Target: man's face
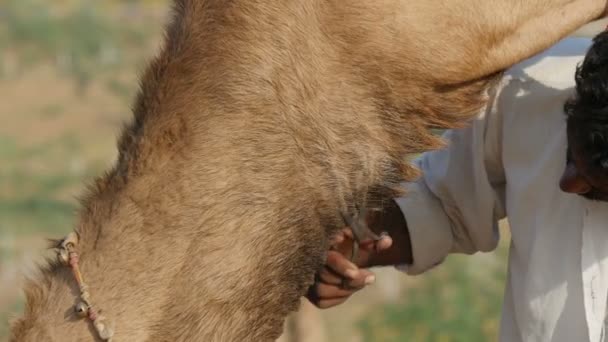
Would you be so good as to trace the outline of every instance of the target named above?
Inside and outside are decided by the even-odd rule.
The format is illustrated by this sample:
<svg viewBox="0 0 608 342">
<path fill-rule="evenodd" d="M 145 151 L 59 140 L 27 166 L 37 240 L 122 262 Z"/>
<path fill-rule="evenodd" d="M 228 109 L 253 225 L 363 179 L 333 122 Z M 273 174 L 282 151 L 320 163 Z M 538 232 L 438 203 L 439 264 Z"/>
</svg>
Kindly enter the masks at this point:
<svg viewBox="0 0 608 342">
<path fill-rule="evenodd" d="M 588 162 L 588 157 L 585 153 L 584 149 L 572 139 L 569 133 L 568 142 L 567 162 L 560 181 L 560 187 L 562 191 L 579 195 L 591 200 L 602 201 L 608 201 L 608 172 L 600 169 L 591 167 L 591 163 Z"/>
</svg>

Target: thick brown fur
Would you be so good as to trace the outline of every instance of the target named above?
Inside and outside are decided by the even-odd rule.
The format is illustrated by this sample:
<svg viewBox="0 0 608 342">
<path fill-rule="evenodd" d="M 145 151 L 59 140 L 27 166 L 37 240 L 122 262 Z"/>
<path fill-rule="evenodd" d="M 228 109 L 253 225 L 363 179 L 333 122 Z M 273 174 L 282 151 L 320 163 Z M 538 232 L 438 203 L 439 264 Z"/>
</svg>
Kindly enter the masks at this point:
<svg viewBox="0 0 608 342">
<path fill-rule="evenodd" d="M 115 341 L 269 341 L 280 336 L 284 318 L 298 303 L 322 263 L 330 234 L 343 225 L 340 211 L 352 211 L 354 206 L 381 207 L 399 182 L 417 177 L 405 156 L 442 146 L 428 131 L 432 127 L 457 127 L 485 104 L 485 92 L 500 71 L 546 47 L 601 13 L 606 3 L 590 0 L 501 1 L 477 0 L 412 1 L 312 0 L 285 1 L 235 0 L 177 0 L 164 48 L 144 74 L 131 123 L 122 132 L 116 166 L 96 182 L 83 200 L 76 231 L 80 238 L 81 268 L 94 302 L 115 325 Z M 90 341 L 95 334 L 90 324 L 75 319 L 71 311 L 78 292 L 67 269 L 51 264 L 26 288 L 27 302 L 24 316 L 13 325 L 11 341 Z M 553 29 L 539 37 L 548 24 Z"/>
</svg>

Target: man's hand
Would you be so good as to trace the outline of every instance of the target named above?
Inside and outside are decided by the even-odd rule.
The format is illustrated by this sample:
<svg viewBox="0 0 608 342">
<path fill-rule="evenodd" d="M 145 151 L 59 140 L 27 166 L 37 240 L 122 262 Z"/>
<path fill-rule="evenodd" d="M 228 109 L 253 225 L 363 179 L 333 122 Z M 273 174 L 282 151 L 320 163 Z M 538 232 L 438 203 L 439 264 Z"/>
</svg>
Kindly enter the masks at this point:
<svg viewBox="0 0 608 342">
<path fill-rule="evenodd" d="M 326 265 L 321 272 L 317 274 L 315 284 L 310 288 L 307 298 L 315 305 L 320 308 L 329 308 L 340 304 L 344 302 L 354 293 L 375 281 L 375 275 L 370 271 L 364 268 L 370 266 L 370 256 L 374 253 L 383 251 L 389 249 L 394 241 L 386 234 L 382 234 L 380 240 L 376 241 L 371 240 L 361 241 L 358 258 L 355 265 L 349 260 L 352 250 L 353 239 L 352 232 L 349 228 L 345 228 L 338 233 L 332 241 L 332 247 L 327 255 Z M 348 288 L 342 287 L 344 278 Z"/>
<path fill-rule="evenodd" d="M 406 220 L 396 202 L 392 199 L 381 211 L 368 213 L 367 222 L 370 229 L 376 233 L 383 231 L 390 234 L 379 234 L 381 238 L 377 241 L 369 240 L 361 242 L 357 260 L 353 264 L 349 259 L 352 253 L 353 239 L 352 231 L 348 228 L 341 230 L 334 238 L 327 256 L 326 263 L 322 271 L 316 275 L 315 283 L 308 291 L 307 298 L 315 305 L 320 308 L 329 308 L 345 302 L 352 294 L 375 281 L 375 277 L 373 273 L 365 268 L 377 266 L 384 266 L 412 264 L 413 260 L 410 238 Z M 346 280 L 344 285 L 342 279 Z"/>
</svg>

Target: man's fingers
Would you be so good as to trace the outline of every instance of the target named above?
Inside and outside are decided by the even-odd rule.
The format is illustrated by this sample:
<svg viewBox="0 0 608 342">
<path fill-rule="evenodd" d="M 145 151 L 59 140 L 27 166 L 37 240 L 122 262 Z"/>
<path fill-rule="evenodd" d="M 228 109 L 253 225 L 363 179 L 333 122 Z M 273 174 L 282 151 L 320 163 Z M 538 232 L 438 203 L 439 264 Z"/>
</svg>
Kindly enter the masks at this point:
<svg viewBox="0 0 608 342">
<path fill-rule="evenodd" d="M 356 290 L 346 290 L 334 285 L 325 284 L 320 282 L 316 282 L 315 284 L 310 287 L 306 296 L 311 303 L 320 308 L 328 308 L 342 303 L 348 299 Z"/>
<path fill-rule="evenodd" d="M 341 230 L 343 236 L 344 236 L 352 240 L 353 239 L 354 239 L 353 233 L 351 228 L 350 227 L 346 227 Z"/>
<path fill-rule="evenodd" d="M 340 276 L 333 271 L 328 267 L 324 267 L 318 274 L 319 280 L 324 283 L 332 285 L 339 286 L 342 282 L 343 277 Z"/>
<path fill-rule="evenodd" d="M 349 296 L 346 297 L 329 299 L 325 299 L 321 300 L 317 303 L 316 302 L 317 307 L 322 308 L 320 309 L 325 309 L 333 307 L 343 303 L 351 297 Z"/>
<path fill-rule="evenodd" d="M 339 232 L 331 238 L 330 243 L 330 245 L 337 245 L 342 243 L 345 239 L 345 237 L 343 233 L 341 232 Z"/>
<path fill-rule="evenodd" d="M 347 259 L 344 255 L 337 251 L 329 251 L 327 254 L 326 265 L 329 267 L 335 272 L 342 277 L 346 277 L 350 279 L 354 279 L 359 276 L 359 271 L 358 267 Z"/>
<path fill-rule="evenodd" d="M 353 278 L 343 277 L 339 275 L 334 271 L 327 267 L 325 267 L 319 274 L 319 280 L 323 283 L 335 286 L 341 286 L 344 279 L 346 279 L 346 284 L 351 288 L 363 288 L 364 286 L 372 284 L 375 280 L 375 275 L 370 271 L 363 269 L 359 269 L 357 277 Z"/>
<path fill-rule="evenodd" d="M 379 240 L 376 241 L 372 240 L 367 240 L 363 241 L 360 245 L 361 249 L 365 250 L 369 252 L 377 252 L 389 249 L 392 245 L 393 241 L 391 237 L 385 233 L 382 233 Z"/>
<path fill-rule="evenodd" d="M 317 296 L 322 300 L 342 297 L 349 296 L 356 292 L 356 291 L 360 289 L 344 289 L 339 286 L 321 283 L 317 283 L 316 288 Z"/>
<path fill-rule="evenodd" d="M 393 242 L 392 238 L 387 234 L 382 234 L 379 241 L 377 241 L 376 245 L 376 249 L 379 251 L 387 250 L 388 249 L 392 246 Z"/>
</svg>

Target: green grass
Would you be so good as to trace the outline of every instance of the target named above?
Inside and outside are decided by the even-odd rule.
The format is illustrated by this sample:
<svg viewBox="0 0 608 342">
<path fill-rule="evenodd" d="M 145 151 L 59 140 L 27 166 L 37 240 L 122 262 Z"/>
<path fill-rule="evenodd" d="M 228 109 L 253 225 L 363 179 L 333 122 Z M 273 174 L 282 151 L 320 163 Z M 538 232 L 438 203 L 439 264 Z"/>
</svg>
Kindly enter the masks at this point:
<svg viewBox="0 0 608 342">
<path fill-rule="evenodd" d="M 15 300 L 13 304 L 12 304 L 4 311 L 0 309 L 0 341 L 5 337 L 7 337 L 9 332 L 8 328 L 8 324 L 3 324 L 14 318 L 14 312 L 22 312 L 24 303 L 20 300 Z"/>
<path fill-rule="evenodd" d="M 497 338 L 504 287 L 505 275 L 506 243 L 503 242 L 497 253 L 496 263 L 478 265 L 468 256 L 450 256 L 446 262 L 420 278 L 417 284 L 403 293 L 399 302 L 379 306 L 373 309 L 358 323 L 365 341 L 374 341 L 457 342 L 484 342 L 496 340 Z"/>
<path fill-rule="evenodd" d="M 47 119 L 51 119 L 59 117 L 62 113 L 65 110 L 63 106 L 59 104 L 53 104 L 47 106 L 43 108 L 40 114 L 41 117 Z"/>
<path fill-rule="evenodd" d="M 73 219 L 75 208 L 74 204 L 47 198 L 24 198 L 26 199 L 8 200 L 0 199 L 0 231 L 5 232 L 11 232 L 17 235 L 48 233 L 59 236 L 72 228 Z"/>
<path fill-rule="evenodd" d="M 80 148 L 75 139 L 68 135 L 49 143 L 23 148 L 19 146 L 16 142 L 6 138 L 0 138 L 0 157 L 5 166 L 0 172 L 0 232 L 10 232 L 14 234 L 55 233 L 66 232 L 71 226 L 72 220 L 77 202 L 74 194 L 70 196 L 71 189 L 83 187 L 84 182 L 100 172 L 99 167 L 92 166 L 81 171 L 72 171 L 68 165 L 56 162 L 60 160 L 66 160 L 69 155 L 78 155 Z M 28 167 L 36 164 L 40 167 Z"/>
<path fill-rule="evenodd" d="M 41 63 L 54 65 L 59 73 L 74 80 L 76 92 L 83 95 L 92 81 L 101 72 L 123 68 L 128 62 L 129 55 L 139 58 L 138 54 L 132 52 L 145 50 L 145 45 L 149 40 L 149 29 L 146 24 L 136 23 L 111 15 L 112 11 L 104 7 L 104 2 L 94 1 L 81 1 L 71 6 L 63 6 L 62 10 L 56 11 L 60 7 L 46 0 L 7 0 L 0 4 L 1 19 L 5 25 L 0 25 L 0 63 L 5 51 L 9 51 L 16 56 L 18 61 L 16 73 L 20 73 Z M 6 76 L 6 70 L 1 70 L 0 76 Z"/>
</svg>

